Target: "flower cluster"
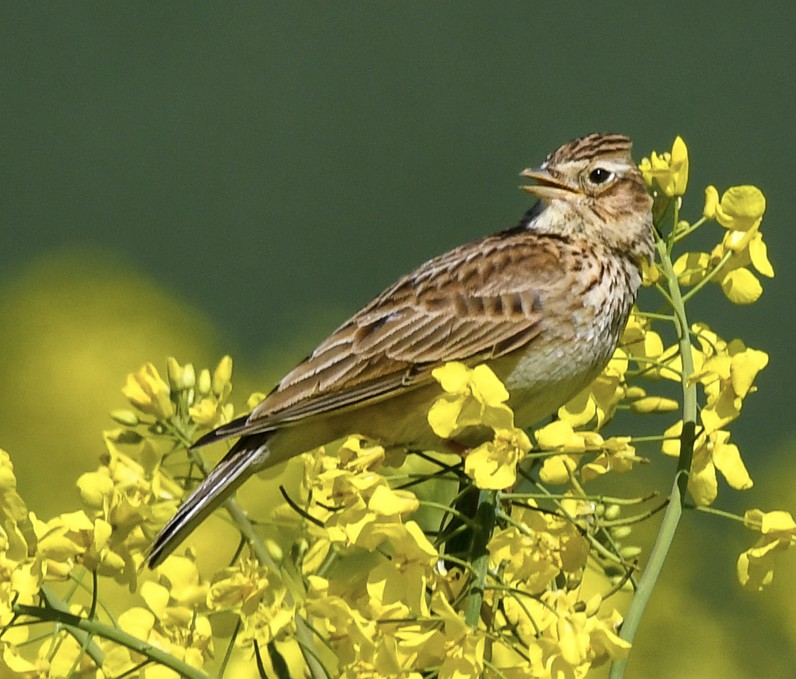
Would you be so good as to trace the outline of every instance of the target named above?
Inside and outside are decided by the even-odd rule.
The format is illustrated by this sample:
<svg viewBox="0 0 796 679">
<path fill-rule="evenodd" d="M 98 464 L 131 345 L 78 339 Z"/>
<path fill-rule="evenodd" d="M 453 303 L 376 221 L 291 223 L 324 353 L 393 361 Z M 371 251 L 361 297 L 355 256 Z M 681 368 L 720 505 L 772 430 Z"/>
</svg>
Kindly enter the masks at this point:
<svg viewBox="0 0 796 679">
<path fill-rule="evenodd" d="M 168 359 L 168 383 L 151 363 L 129 376 L 122 391 L 134 409 L 115 410 L 110 415 L 120 427 L 103 433 L 105 453 L 97 470 L 80 475 L 76 483 L 83 508 L 43 520 L 28 510 L 18 493 L 9 455 L 0 450 L 0 476 L 2 480 L 0 544 L 0 626 L 12 625 L 24 609 L 29 615 L 38 606 L 91 620 L 91 624 L 103 625 L 94 619 L 96 603 L 59 602 L 58 583 L 73 581 L 79 583 L 86 571 L 95 575 L 98 583 L 113 582 L 138 592 L 143 604 L 118 613 L 117 629 L 140 641 L 139 647 L 116 645 L 98 636 L 99 642 L 86 648 L 76 637 L 63 631 L 34 648 L 29 646 L 27 625 L 7 627 L 2 637 L 4 668 L 16 673 L 42 672 L 61 677 L 80 667 L 86 670 L 101 657 L 105 676 L 117 676 L 133 670 L 146 656 L 147 643 L 159 648 L 185 668 L 201 668 L 213 655 L 212 633 L 205 600 L 209 584 L 200 582 L 198 569 L 189 557 L 172 557 L 158 569 L 156 580 L 140 571 L 153 537 L 175 510 L 185 490 L 164 463 L 178 451 L 183 454 L 195 431 L 227 421 L 232 415 L 232 406 L 227 401 L 231 391 L 231 359 L 224 357 L 213 373 L 204 368 L 197 379 L 192 365 L 181 366 L 175 359 Z M 149 669 L 147 677 L 174 676 L 165 667 Z"/>
<path fill-rule="evenodd" d="M 680 215 L 690 170 L 686 144 L 678 136 L 670 152 L 652 154 L 639 165 L 654 198 L 658 261 L 644 269 L 644 282 L 656 302 L 634 309 L 613 358 L 594 382 L 559 409 L 554 419 L 526 432 L 516 427 L 507 389 L 489 367 L 450 363 L 432 371 L 440 392 L 426 416 L 441 450 L 407 451 L 352 435 L 303 455 L 303 481 L 287 490 L 266 524 L 252 521 L 233 498 L 226 506 L 243 539 L 231 564 L 203 577 L 191 547 L 149 572 L 142 568 L 152 538 L 209 466 L 190 445 L 200 433 L 232 420 L 232 360 L 225 356 L 212 371 L 168 359 L 164 379 L 152 363 L 129 375 L 123 391 L 131 406 L 111 413 L 119 428 L 105 432 L 102 463 L 76 480 L 82 507 L 44 521 L 28 510 L 17 492 L 10 456 L 0 450 L 0 673 L 39 676 L 98 672 L 98 676 L 195 677 L 230 666 L 281 676 L 426 676 L 583 677 L 602 662 L 622 662 L 632 645 L 613 595 L 638 590 L 639 545 L 626 543 L 636 523 L 668 508 L 657 490 L 634 496 L 622 480 L 662 452 L 678 459 L 678 474 L 688 475 L 689 505 L 706 512 L 717 498 L 719 474 L 732 489 L 748 489 L 753 483 L 730 432 L 769 357 L 738 339 L 727 341 L 704 323 L 687 321 L 686 303 L 712 281 L 735 303 L 751 303 L 761 295 L 759 276 L 773 276 L 760 228 L 766 200 L 756 187 L 707 188 L 701 216 L 691 224 Z M 743 522 L 761 538 L 737 560 L 742 585 L 760 590 L 773 579 L 773 559 L 796 541 L 796 523 L 787 511 L 748 510 Z M 685 237 L 716 222 L 719 243 L 710 251 L 679 251 Z M 56 623 L 46 638 L 30 637 L 30 620 Z M 648 434 L 630 436 L 655 419 L 664 420 Z M 252 394 L 246 405 L 251 409 L 264 395 Z"/>
<path fill-rule="evenodd" d="M 452 362 L 433 371 L 434 378 L 438 381 L 444 392 L 429 411 L 428 420 L 433 431 L 443 439 L 454 439 L 468 428 L 486 427 L 493 431 L 492 439 L 469 450 L 465 462 L 465 472 L 475 483 L 478 488 L 499 490 L 512 486 L 516 480 L 516 468 L 518 463 L 531 448 L 530 440 L 524 431 L 515 427 L 513 413 L 506 403 L 509 393 L 491 370 L 484 365 L 469 369 L 463 363 Z"/>
<path fill-rule="evenodd" d="M 603 611 L 599 595 L 582 611 L 578 592 L 589 557 L 589 543 L 582 533 L 583 522 L 541 511 L 532 500 L 507 503 L 486 546 L 490 574 L 482 604 L 497 613 L 491 620 L 468 620 L 461 603 L 471 596 L 472 576 L 448 548 L 449 534 L 422 529 L 416 517 L 423 504 L 410 490 L 391 487 L 404 477 L 384 474 L 381 467 L 387 460 L 384 447 L 352 435 L 335 450 L 331 446 L 305 457 L 304 502 L 296 520 L 306 522 L 307 544 L 299 565 L 309 584 L 305 604 L 314 628 L 322 632 L 335 651 L 340 676 L 419 676 L 424 668 L 436 667 L 441 676 L 472 676 L 482 673 L 487 663 L 509 676 L 545 677 L 560 671 L 581 673 L 602 660 L 619 657 L 628 650 L 615 633 L 621 618 L 615 610 Z M 516 482 L 518 464 L 531 447 L 526 435 L 513 427 L 513 413 L 505 404 L 508 394 L 489 368 L 451 363 L 434 372 L 444 392 L 429 411 L 428 419 L 437 434 L 449 439 L 474 431 L 492 430 L 492 439 L 472 450 L 454 480 L 471 481 L 488 493 L 496 484 L 505 489 Z M 572 580 L 566 596 L 554 590 L 561 575 Z M 483 451 L 474 463 L 469 459 L 477 451 Z M 575 514 L 578 502 L 568 503 Z"/>
<path fill-rule="evenodd" d="M 689 160 L 687 148 L 683 139 L 679 135 L 675 140 L 670 152 L 656 153 L 654 150 L 648 158 L 644 158 L 640 164 L 639 168 L 647 184 L 652 188 L 657 187 L 668 197 L 681 196 L 685 194 L 688 180 L 689 168 Z"/>
</svg>

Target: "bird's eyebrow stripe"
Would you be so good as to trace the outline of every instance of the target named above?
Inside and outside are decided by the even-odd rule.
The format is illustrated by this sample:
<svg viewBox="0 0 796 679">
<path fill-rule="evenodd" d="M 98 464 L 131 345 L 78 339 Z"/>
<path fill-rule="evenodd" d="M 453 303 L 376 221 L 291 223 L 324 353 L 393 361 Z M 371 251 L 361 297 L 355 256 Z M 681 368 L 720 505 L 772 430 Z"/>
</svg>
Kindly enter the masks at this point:
<svg viewBox="0 0 796 679">
<path fill-rule="evenodd" d="M 613 159 L 604 159 L 595 164 L 595 165 L 618 174 L 627 171 L 630 166 L 629 161 Z M 561 173 L 565 173 L 570 171 L 574 172 L 579 169 L 583 168 L 583 160 L 579 161 L 569 161 L 556 165 L 556 170 Z"/>
</svg>

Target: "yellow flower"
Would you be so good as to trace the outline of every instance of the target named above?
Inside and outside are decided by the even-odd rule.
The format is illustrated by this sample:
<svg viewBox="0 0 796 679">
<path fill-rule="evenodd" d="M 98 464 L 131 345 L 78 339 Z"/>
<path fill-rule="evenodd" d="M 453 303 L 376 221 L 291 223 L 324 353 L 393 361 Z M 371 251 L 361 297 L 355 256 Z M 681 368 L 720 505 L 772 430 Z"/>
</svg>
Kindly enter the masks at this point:
<svg viewBox="0 0 796 679">
<path fill-rule="evenodd" d="M 704 429 L 695 440 L 691 472 L 689 477 L 688 490 L 698 505 L 711 505 L 718 494 L 716 471 L 720 471 L 730 486 L 737 490 L 745 490 L 751 488 L 753 484 L 736 445 L 729 443 L 730 434 L 726 431 L 718 430 L 707 433 Z M 679 456 L 680 450 L 679 436 L 682 432 L 682 421 L 678 421 L 664 432 L 666 439 L 662 445 L 662 452 L 673 457 Z"/>
<path fill-rule="evenodd" d="M 762 287 L 758 279 L 747 267 L 751 264 L 757 272 L 767 277 L 774 277 L 774 272 L 767 254 L 767 248 L 758 227 L 754 226 L 749 231 L 728 231 L 720 244 L 716 246 L 710 255 L 709 267 L 721 266 L 720 270 L 713 276 L 712 281 L 720 285 L 723 291 L 730 301 L 737 304 L 748 304 L 757 300 L 762 293 Z"/>
<path fill-rule="evenodd" d="M 711 258 L 709 254 L 705 252 L 687 252 L 680 256 L 675 262 L 673 266 L 674 273 L 677 275 L 679 284 L 687 286 L 692 286 L 702 281 L 710 270 L 710 264 Z"/>
<path fill-rule="evenodd" d="M 381 636 L 380 627 L 376 621 L 370 620 L 341 596 L 329 591 L 330 582 L 317 576 L 310 576 L 308 596 L 304 606 L 313 618 L 313 626 L 328 639 L 342 665 L 352 664 L 361 658 L 374 658 L 377 646 Z"/>
<path fill-rule="evenodd" d="M 745 587 L 759 591 L 772 582 L 773 578 L 773 561 L 775 556 L 789 548 L 796 539 L 796 523 L 790 513 L 783 511 L 763 512 L 757 508 L 745 512 L 744 521 L 747 527 L 760 531 L 762 535 L 754 547 L 747 550 L 740 555 L 737 565 L 737 571 L 740 582 Z"/>
<path fill-rule="evenodd" d="M 661 273 L 657 265 L 653 262 L 649 262 L 645 259 L 643 260 L 641 265 L 642 275 L 642 283 L 644 287 L 649 287 L 655 284 L 660 279 Z"/>
<path fill-rule="evenodd" d="M 704 362 L 689 379 L 701 383 L 705 389 L 706 402 L 699 414 L 708 434 L 719 429 L 738 417 L 745 397 L 757 389 L 752 385 L 757 375 L 768 363 L 768 355 L 764 352 L 746 347 L 739 339 L 728 343 L 721 339 L 704 324 L 699 323 L 692 326 L 692 330 L 696 336 L 703 350 Z"/>
<path fill-rule="evenodd" d="M 488 366 L 479 365 L 472 369 L 459 362 L 450 362 L 431 372 L 445 393 L 433 404 L 428 413 L 428 421 L 433 431 L 442 438 L 452 438 L 467 428 L 481 425 L 497 429 L 513 428 L 513 413 L 505 403 L 510 396 L 504 386 Z"/>
<path fill-rule="evenodd" d="M 548 677 L 557 676 L 584 677 L 591 667 L 611 659 L 626 657 L 631 645 L 620 639 L 616 633 L 622 618 L 615 612 L 607 616 L 598 616 L 599 599 L 587 603 L 585 607 L 578 591 L 559 590 L 544 593 L 541 598 L 544 603 L 555 614 L 544 619 L 540 617 L 536 624 L 539 631 L 529 643 L 528 651 L 534 667 L 544 668 L 544 674 L 531 675 Z M 554 667 L 558 669 L 554 674 L 548 670 Z"/>
<path fill-rule="evenodd" d="M 541 594 L 561 572 L 575 573 L 585 567 L 589 552 L 588 541 L 571 521 L 558 516 L 524 508 L 516 508 L 512 510 L 513 525 L 496 531 L 489 543 L 490 560 L 495 568 L 499 568 L 509 582 L 532 594 Z"/>
<path fill-rule="evenodd" d="M 770 278 L 774 277 L 774 271 L 767 255 L 767 247 L 762 238 L 762 234 L 758 232 L 753 237 L 748 244 L 748 250 L 750 259 L 752 264 L 757 271 L 763 275 Z"/>
<path fill-rule="evenodd" d="M 169 385 L 163 381 L 153 363 L 147 363 L 136 373 L 130 373 L 127 378 L 127 382 L 122 391 L 126 398 L 138 409 L 159 419 L 168 419 L 174 415 L 174 406 L 170 399 L 170 392 Z"/>
<path fill-rule="evenodd" d="M 217 611 L 231 610 L 239 613 L 244 618 L 255 614 L 264 601 L 268 607 L 277 601 L 281 604 L 283 597 L 276 592 L 285 589 L 277 575 L 268 573 L 266 568 L 250 558 L 241 561 L 235 566 L 217 572 L 207 592 L 207 606 L 210 610 Z"/>
<path fill-rule="evenodd" d="M 209 426 L 216 421 L 218 413 L 218 404 L 213 398 L 205 397 L 195 405 L 189 408 L 189 413 L 194 422 L 201 426 Z"/>
<path fill-rule="evenodd" d="M 720 202 L 715 207 L 716 220 L 723 226 L 734 231 L 747 231 L 759 225 L 766 208 L 766 202 L 765 197 L 758 187 L 748 185 L 730 187 L 722 196 Z"/>
<path fill-rule="evenodd" d="M 597 452 L 602 450 L 605 444 L 601 435 L 595 432 L 575 432 L 569 421 L 562 419 L 551 423 L 535 431 L 535 437 L 541 451 L 560 451 L 561 454 L 551 456 L 545 459 L 540 472 L 540 478 L 546 483 L 557 485 L 567 483 L 577 467 L 582 454 L 586 452 Z M 598 464 L 602 465 L 606 462 L 602 460 Z"/>
<path fill-rule="evenodd" d="M 649 158 L 643 158 L 639 166 L 646 183 L 651 187 L 655 182 L 667 196 L 671 197 L 684 195 L 688 180 L 689 166 L 688 151 L 685 143 L 681 137 L 677 136 L 673 143 L 671 152 L 665 152 L 659 155 L 653 151 Z"/>
<path fill-rule="evenodd" d="M 417 523 L 410 521 L 403 525 L 391 525 L 389 542 L 392 548 L 392 557 L 369 570 L 367 578 L 367 592 L 371 599 L 370 606 L 376 609 L 389 609 L 391 616 L 428 615 L 426 592 L 428 580 L 433 574 L 433 567 L 439 557 L 437 550 L 430 543 Z"/>
<path fill-rule="evenodd" d="M 465 460 L 465 473 L 475 481 L 476 486 L 482 489 L 502 490 L 511 486 L 516 482 L 516 469 L 517 465 L 531 448 L 531 443 L 524 431 L 513 427 L 509 429 L 496 429 L 493 441 L 485 443 L 470 451 Z"/>
<path fill-rule="evenodd" d="M 584 483 L 612 471 L 619 473 L 630 471 L 634 463 L 644 461 L 635 455 L 635 447 L 630 444 L 630 437 L 613 437 L 606 440 L 602 445 L 604 451 L 593 460 L 583 465 L 580 471 L 580 477 Z"/>
</svg>

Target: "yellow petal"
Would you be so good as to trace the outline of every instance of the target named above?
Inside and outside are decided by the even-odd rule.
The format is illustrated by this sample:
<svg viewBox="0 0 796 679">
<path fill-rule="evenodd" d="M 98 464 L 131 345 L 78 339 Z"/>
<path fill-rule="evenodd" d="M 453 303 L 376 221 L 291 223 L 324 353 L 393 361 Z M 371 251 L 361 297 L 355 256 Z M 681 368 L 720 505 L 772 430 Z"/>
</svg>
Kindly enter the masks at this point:
<svg viewBox="0 0 796 679">
<path fill-rule="evenodd" d="M 152 581 L 148 581 L 143 583 L 140 589 L 140 593 L 150 610 L 160 619 L 164 618 L 169 601 L 169 592 L 167 588 Z"/>
<path fill-rule="evenodd" d="M 747 185 L 742 185 L 729 188 L 722 196 L 720 203 L 717 208 L 716 217 L 720 224 L 733 230 L 746 231 L 756 225 L 761 220 L 766 208 L 766 202 L 765 197 L 758 187 Z"/>
<path fill-rule="evenodd" d="M 200 373 L 196 385 L 199 394 L 204 395 L 209 394 L 211 390 L 212 386 L 212 379 L 209 371 L 206 367 L 200 371 Z"/>
<path fill-rule="evenodd" d="M 118 622 L 119 626 L 126 632 L 142 640 L 147 640 L 154 624 L 155 620 L 155 616 L 149 611 L 141 607 L 133 607 L 122 613 L 119 617 Z"/>
<path fill-rule="evenodd" d="M 740 453 L 736 445 L 727 443 L 716 446 L 713 452 L 713 461 L 717 469 L 719 469 L 731 487 L 737 490 L 745 490 L 752 487 L 753 482 L 741 458 Z"/>
<path fill-rule="evenodd" d="M 762 295 L 762 287 L 759 281 L 748 269 L 743 268 L 739 268 L 729 272 L 722 280 L 721 285 L 722 289 L 729 300 L 734 303 L 741 305 L 753 303 Z"/>
<path fill-rule="evenodd" d="M 689 162 L 687 148 L 683 139 L 678 135 L 674 141 L 671 154 L 672 180 L 672 193 L 667 195 L 674 195 L 679 196 L 684 194 L 687 186 L 689 171 Z"/>
<path fill-rule="evenodd" d="M 419 502 L 412 492 L 407 491 L 393 490 L 385 486 L 378 486 L 368 501 L 368 509 L 380 515 L 388 516 L 392 516 L 411 513 L 415 511 L 419 508 Z"/>
<path fill-rule="evenodd" d="M 427 417 L 429 424 L 436 435 L 445 439 L 449 438 L 458 427 L 458 419 L 465 398 L 445 394 L 434 402 L 428 413 Z"/>
<path fill-rule="evenodd" d="M 761 521 L 761 532 L 765 534 L 785 532 L 786 533 L 796 533 L 796 523 L 790 513 L 786 511 L 777 510 L 763 514 Z"/>
<path fill-rule="evenodd" d="M 649 287 L 655 284 L 659 280 L 661 275 L 660 270 L 654 262 L 648 262 L 646 259 L 642 261 L 641 270 L 642 268 L 642 282 L 645 287 Z"/>
<path fill-rule="evenodd" d="M 217 414 L 217 405 L 216 401 L 210 398 L 203 398 L 199 403 L 189 408 L 189 413 L 192 419 L 198 424 L 203 426 L 207 426 L 211 424 L 215 421 Z"/>
<path fill-rule="evenodd" d="M 597 408 L 596 403 L 592 397 L 590 389 L 588 388 L 578 394 L 558 410 L 558 417 L 567 422 L 573 427 L 582 426 L 590 422 L 594 418 L 597 413 Z"/>
<path fill-rule="evenodd" d="M 746 231 L 734 230 L 728 230 L 718 248 L 728 250 L 739 255 L 738 262 L 741 266 L 748 264 L 751 261 L 747 249 L 754 238 L 759 235 L 759 221 Z M 716 255 L 720 258 L 724 256 L 724 253 L 716 251 Z M 731 259 L 730 263 L 731 265 L 735 262 Z"/>
<path fill-rule="evenodd" d="M 457 362 L 449 362 L 444 365 L 432 371 L 432 375 L 436 381 L 440 384 L 444 391 L 450 394 L 461 394 L 466 392 L 470 377 L 470 370 L 463 363 Z"/>
<path fill-rule="evenodd" d="M 770 278 L 774 276 L 774 271 L 767 255 L 767 247 L 762 238 L 762 234 L 758 232 L 749 244 L 749 253 L 752 264 L 759 273 Z"/>
<path fill-rule="evenodd" d="M 678 278 L 678 281 L 681 285 L 690 286 L 694 285 L 704 279 L 708 271 L 710 260 L 709 254 L 704 252 L 689 252 L 680 256 L 676 261 L 673 266 L 674 271 Z"/>
<path fill-rule="evenodd" d="M 472 371 L 471 382 L 474 394 L 488 406 L 499 406 L 508 400 L 509 396 L 508 392 L 503 384 L 491 369 L 487 366 L 482 364 L 475 367 Z"/>
<path fill-rule="evenodd" d="M 536 431 L 536 439 L 539 446 L 542 450 L 554 450 L 566 447 L 570 445 L 575 437 L 574 430 L 571 424 L 563 420 L 558 420 L 547 425 L 541 428 Z"/>
<path fill-rule="evenodd" d="M 769 359 L 768 354 L 762 351 L 751 349 L 746 350 L 732 356 L 730 364 L 730 374 L 733 390 L 739 397 L 744 398 L 749 392 L 756 376 L 759 371 L 767 366 Z"/>
<path fill-rule="evenodd" d="M 572 474 L 577 466 L 576 461 L 570 455 L 555 455 L 545 460 L 540 471 L 540 478 L 543 482 L 555 485 L 559 485 L 569 482 Z"/>
<path fill-rule="evenodd" d="M 737 574 L 740 582 L 745 588 L 757 591 L 761 590 L 773 581 L 773 567 L 770 560 L 751 559 L 751 550 L 748 550 L 741 554 L 737 563 Z"/>
<path fill-rule="evenodd" d="M 715 470 L 715 466 L 708 460 L 704 460 L 702 465 L 696 454 L 695 456 L 688 482 L 688 490 L 696 504 L 703 506 L 710 505 L 716 499 L 718 492 L 718 485 Z"/>
<path fill-rule="evenodd" d="M 683 422 L 680 420 L 665 430 L 664 435 L 665 440 L 662 443 L 661 450 L 663 454 L 675 457 L 679 457 L 680 451 L 680 439 L 683 429 Z"/>
<path fill-rule="evenodd" d="M 711 185 L 705 189 L 705 205 L 703 209 L 703 217 L 711 220 L 715 218 L 719 200 L 719 196 L 716 187 Z"/>
<path fill-rule="evenodd" d="M 123 395 L 134 405 L 144 410 L 150 406 L 152 402 L 151 396 L 143 390 L 139 382 L 135 373 L 129 373 L 127 377 L 126 383 L 122 390 Z"/>
<path fill-rule="evenodd" d="M 82 500 L 86 505 L 93 509 L 101 509 L 105 498 L 109 496 L 113 491 L 114 485 L 112 479 L 105 474 L 97 472 L 84 473 L 78 480 L 77 484 Z"/>
</svg>

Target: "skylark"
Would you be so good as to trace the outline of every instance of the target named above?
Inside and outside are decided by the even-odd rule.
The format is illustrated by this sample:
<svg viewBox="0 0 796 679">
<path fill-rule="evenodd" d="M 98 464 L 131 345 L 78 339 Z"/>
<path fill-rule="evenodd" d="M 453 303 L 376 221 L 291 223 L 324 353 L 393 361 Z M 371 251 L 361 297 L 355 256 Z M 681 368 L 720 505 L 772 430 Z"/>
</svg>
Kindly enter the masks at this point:
<svg viewBox="0 0 796 679">
<path fill-rule="evenodd" d="M 252 474 L 352 432 L 415 449 L 444 449 L 447 443 L 436 437 L 427 423 L 427 411 L 442 391 L 430 374 L 434 368 L 454 359 L 471 365 L 487 363 L 507 387 L 518 426 L 528 426 L 551 413 L 595 379 L 613 354 L 640 286 L 642 261 L 653 259 L 652 201 L 631 155 L 631 140 L 621 135 L 593 134 L 560 146 L 537 168 L 520 173 L 537 183 L 521 187 L 539 199 L 516 227 L 457 248 L 431 260 L 396 282 L 341 326 L 290 372 L 251 414 L 226 424 L 200 439 L 196 446 L 236 436 L 240 438 L 156 537 L 148 559 L 154 568 L 201 522 Z M 455 443 L 465 447 L 478 443 L 465 438 Z"/>
</svg>

